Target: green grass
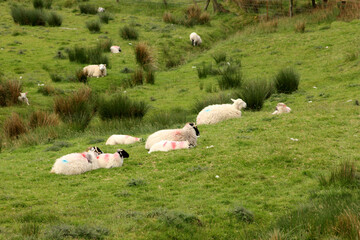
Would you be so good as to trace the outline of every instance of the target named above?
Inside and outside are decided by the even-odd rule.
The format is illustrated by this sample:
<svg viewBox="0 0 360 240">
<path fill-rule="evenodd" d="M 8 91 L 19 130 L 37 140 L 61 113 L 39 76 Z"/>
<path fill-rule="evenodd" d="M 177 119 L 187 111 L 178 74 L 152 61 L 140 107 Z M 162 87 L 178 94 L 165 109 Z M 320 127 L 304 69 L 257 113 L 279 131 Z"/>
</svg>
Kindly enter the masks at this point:
<svg viewBox="0 0 360 240">
<path fill-rule="evenodd" d="M 56 73 L 65 79 L 88 64 L 54 57 L 58 51 L 65 53 L 74 46 L 90 47 L 105 39 L 110 39 L 123 50 L 120 54 L 104 53 L 112 67 L 105 78 L 89 78 L 87 84 L 95 94 L 112 96 L 121 93 L 136 101 L 143 101 L 151 106 L 143 119 L 102 121 L 97 110 L 84 131 L 74 131 L 68 123 L 60 122 L 58 126 L 34 128 L 14 139 L 7 139 L 1 132 L 0 176 L 0 239 L 87 239 L 267 239 L 277 234 L 283 239 L 354 239 L 359 209 L 359 189 L 353 185 L 331 184 L 319 185 L 319 177 L 324 175 L 327 182 L 332 171 L 342 162 L 352 161 L 358 166 L 360 157 L 357 145 L 360 109 L 354 102 L 359 99 L 359 57 L 345 55 L 358 51 L 360 20 L 330 22 L 334 15 L 296 16 L 292 19 L 279 19 L 276 30 L 268 32 L 246 25 L 255 15 L 231 14 L 214 14 L 210 5 L 211 25 L 197 25 L 192 28 L 164 23 L 162 17 L 166 9 L 162 1 L 124 1 L 120 4 L 96 0 L 90 3 L 111 9 L 115 19 L 103 25 L 100 34 L 90 34 L 84 23 L 99 17 L 80 13 L 75 2 L 71 8 L 64 7 L 65 1 L 53 1 L 52 8 L 64 18 L 61 27 L 21 26 L 14 23 L 9 12 L 11 1 L 0 2 L 0 57 L 1 71 L 4 78 L 20 80 L 24 91 L 28 92 L 30 106 L 19 104 L 0 108 L 0 124 L 2 129 L 6 119 L 15 111 L 27 125 L 32 112 L 39 110 L 53 112 L 55 95 L 38 93 L 39 84 L 51 85 L 66 97 L 85 84 L 74 81 L 52 82 L 49 73 Z M 190 111 L 198 100 L 203 102 L 200 108 L 208 104 L 223 103 L 216 96 L 223 93 L 226 103 L 231 103 L 232 89 L 212 93 L 205 88 L 211 85 L 219 89 L 217 75 L 199 79 L 195 67 L 204 62 L 213 62 L 213 55 L 225 52 L 229 62 L 240 61 L 244 82 L 250 79 L 272 79 L 281 68 L 292 67 L 302 76 L 297 90 L 291 94 L 274 94 L 267 99 L 260 111 L 242 111 L 242 117 L 213 125 L 199 125 L 200 135 L 196 148 L 168 152 L 148 154 L 142 141 L 132 145 L 106 146 L 105 141 L 111 134 L 129 134 L 146 139 L 151 133 L 164 128 L 182 128 L 186 122 L 195 121 L 198 111 Z M 76 176 L 53 175 L 49 173 L 55 159 L 72 152 L 82 152 L 95 144 L 105 152 L 114 153 L 118 147 L 125 149 L 130 155 L 121 168 L 101 169 Z M 122 88 L 123 80 L 131 75 L 121 72 L 124 68 L 137 69 L 134 51 L 137 41 L 121 39 L 118 29 L 126 25 L 131 26 L 139 33 L 138 40 L 147 42 L 153 49 L 156 60 L 156 80 L 154 84 L 139 85 L 126 89 Z M 167 11 L 180 16 L 191 2 L 169 0 Z M 292 109 L 292 113 L 276 116 L 271 115 L 278 102 L 284 102 Z M 203 45 L 198 48 L 192 47 L 188 37 L 193 30 L 203 38 Z M 306 19 L 306 31 L 301 35 L 294 30 L 295 23 Z M 165 66 L 168 61 L 175 64 L 170 70 Z M 164 48 L 173 59 L 167 59 Z M 204 101 L 213 96 L 214 102 Z M 202 10 L 204 2 L 198 2 Z"/>
</svg>

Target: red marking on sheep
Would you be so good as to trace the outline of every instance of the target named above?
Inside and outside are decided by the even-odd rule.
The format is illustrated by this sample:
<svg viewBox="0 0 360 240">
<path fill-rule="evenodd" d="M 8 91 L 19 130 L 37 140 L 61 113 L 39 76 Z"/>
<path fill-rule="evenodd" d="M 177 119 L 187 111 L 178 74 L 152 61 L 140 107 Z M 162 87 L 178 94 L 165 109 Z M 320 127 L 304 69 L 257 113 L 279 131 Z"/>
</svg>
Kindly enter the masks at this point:
<svg viewBox="0 0 360 240">
<path fill-rule="evenodd" d="M 176 147 L 176 142 L 171 142 L 172 149 L 175 149 Z"/>
<path fill-rule="evenodd" d="M 181 143 L 180 141 L 180 148 L 183 148 L 184 144 L 183 140 Z"/>
<path fill-rule="evenodd" d="M 82 157 L 86 158 L 86 154 L 84 153 L 80 154 L 82 155 Z"/>
<path fill-rule="evenodd" d="M 181 135 L 181 131 L 179 130 L 177 130 L 173 133 L 176 135 Z"/>
<path fill-rule="evenodd" d="M 163 145 L 164 148 L 167 143 L 167 141 L 165 141 Z"/>
</svg>

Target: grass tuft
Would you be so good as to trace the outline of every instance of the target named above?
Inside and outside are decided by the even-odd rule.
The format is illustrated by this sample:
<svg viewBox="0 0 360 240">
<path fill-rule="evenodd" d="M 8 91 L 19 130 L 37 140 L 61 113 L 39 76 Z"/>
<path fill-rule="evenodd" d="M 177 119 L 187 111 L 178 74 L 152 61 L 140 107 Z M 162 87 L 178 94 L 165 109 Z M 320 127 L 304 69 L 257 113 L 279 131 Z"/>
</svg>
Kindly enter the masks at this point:
<svg viewBox="0 0 360 240">
<path fill-rule="evenodd" d="M 131 86 L 142 85 L 143 83 L 143 78 L 144 78 L 143 74 L 143 70 L 140 68 L 139 68 L 135 70 L 131 77 Z"/>
<path fill-rule="evenodd" d="M 155 126 L 169 127 L 175 124 L 180 124 L 182 123 L 191 121 L 191 118 L 189 118 L 189 112 L 186 110 L 179 108 L 175 108 L 170 110 L 164 111 L 153 111 L 151 115 L 146 120 Z"/>
<path fill-rule="evenodd" d="M 76 226 L 64 224 L 60 224 L 62 225 L 56 225 L 49 228 L 45 233 L 46 239 L 70 239 L 68 238 L 75 239 L 96 239 L 100 240 L 105 238 L 105 237 L 109 235 L 110 231 L 108 229 L 101 227 L 96 227 L 84 225 Z"/>
<path fill-rule="evenodd" d="M 91 64 L 105 64 L 109 67 L 109 61 L 108 57 L 103 54 L 103 50 L 101 48 L 95 47 L 84 47 L 76 46 L 73 48 L 68 50 L 68 57 L 71 62 L 75 61 L 76 62 L 84 64 L 84 63 Z"/>
<path fill-rule="evenodd" d="M 239 97 L 246 102 L 247 106 L 247 109 L 255 110 L 258 111 L 262 109 L 265 100 L 269 94 L 269 92 L 271 92 L 269 83 L 265 80 L 257 79 L 249 81 L 246 81 L 242 87 L 242 88 L 238 94 Z"/>
<path fill-rule="evenodd" d="M 21 228 L 21 232 L 22 236 L 30 238 L 28 237 L 30 237 L 34 239 L 37 239 L 40 233 L 40 225 L 38 223 L 32 222 L 29 222 L 22 224 Z"/>
<path fill-rule="evenodd" d="M 31 1 L 33 2 L 33 7 L 36 8 L 40 9 L 44 8 L 44 4 L 43 0 L 35 0 Z"/>
<path fill-rule="evenodd" d="M 86 22 L 86 26 L 92 34 L 93 33 L 99 33 L 101 29 L 101 25 L 99 21 L 97 20 L 94 20 Z"/>
<path fill-rule="evenodd" d="M 319 178 L 320 185 L 324 186 L 337 185 L 355 187 L 360 187 L 360 175 L 358 171 L 354 162 L 343 162 L 337 170 L 333 171 L 328 179 L 322 176 Z"/>
<path fill-rule="evenodd" d="M 18 98 L 19 95 L 20 97 L 20 91 L 21 93 L 22 86 L 20 82 L 16 80 L 6 80 L 8 81 L 0 82 L 0 106 L 6 107 L 4 106 L 10 106 L 19 103 Z"/>
<path fill-rule="evenodd" d="M 76 78 L 78 82 L 81 82 L 85 84 L 88 83 L 88 79 L 87 74 L 82 70 L 84 69 L 78 69 L 75 73 Z"/>
<path fill-rule="evenodd" d="M 295 26 L 295 32 L 302 33 L 306 32 L 305 31 L 305 29 L 306 23 L 304 21 L 300 21 L 296 23 Z"/>
<path fill-rule="evenodd" d="M 46 112 L 39 110 L 37 110 L 30 115 L 29 124 L 30 128 L 35 129 L 33 128 L 51 126 L 55 126 L 59 124 L 59 121 L 56 115 L 54 114 L 50 114 Z"/>
<path fill-rule="evenodd" d="M 27 132 L 28 131 L 22 119 L 18 114 L 13 112 L 11 116 L 6 119 L 3 126 L 5 136 L 11 139 L 12 138 L 18 137 L 18 136 Z"/>
<path fill-rule="evenodd" d="M 143 42 L 141 42 L 137 44 L 135 48 L 135 55 L 137 63 L 141 66 L 145 68 L 149 68 L 153 67 L 154 63 L 154 59 L 151 52 L 150 48 L 147 43 Z"/>
<path fill-rule="evenodd" d="M 89 4 L 80 4 L 79 7 L 81 13 L 86 14 L 97 14 L 97 10 L 96 6 Z"/>
<path fill-rule="evenodd" d="M 285 68 L 281 70 L 280 70 L 276 76 L 274 82 L 278 93 L 285 93 L 289 94 L 297 90 L 299 85 L 300 77 L 298 73 L 292 68 Z"/>
<path fill-rule="evenodd" d="M 50 77 L 53 82 L 60 82 L 64 80 L 62 76 L 58 74 L 54 73 L 49 73 Z"/>
<path fill-rule="evenodd" d="M 20 25 L 41 26 L 45 26 L 46 24 L 46 18 L 47 20 L 46 14 L 42 10 L 36 9 L 30 9 L 15 5 L 11 7 L 11 15 L 13 19 L 14 22 Z"/>
<path fill-rule="evenodd" d="M 135 28 L 127 25 L 120 29 L 120 36 L 125 40 L 137 40 L 138 38 L 138 33 Z"/>
<path fill-rule="evenodd" d="M 240 70 L 240 65 L 238 64 L 231 64 L 229 65 L 225 65 L 225 67 L 224 68 L 220 70 L 220 77 L 218 80 L 219 89 L 224 90 L 232 88 L 237 88 L 241 87 L 243 79 L 242 74 Z"/>
<path fill-rule="evenodd" d="M 245 222 L 248 223 L 252 223 L 254 220 L 254 216 L 252 212 L 241 206 L 238 206 L 233 209 L 229 211 L 229 214 L 233 216 L 239 221 Z"/>
<path fill-rule="evenodd" d="M 147 185 L 146 181 L 142 179 L 132 179 L 128 182 L 127 186 L 132 187 L 144 186 Z"/>
<path fill-rule="evenodd" d="M 150 69 L 146 72 L 145 77 L 145 83 L 151 84 L 155 84 L 155 71 L 151 69 Z"/>
<path fill-rule="evenodd" d="M 102 13 L 100 13 L 98 14 L 100 22 L 103 23 L 108 24 L 109 22 L 109 20 L 113 20 L 114 19 L 111 15 L 110 13 L 104 12 Z"/>
<path fill-rule="evenodd" d="M 227 54 L 224 52 L 218 52 L 214 54 L 213 53 L 212 58 L 215 60 L 216 64 L 220 64 L 220 63 L 228 61 L 227 60 Z"/>
<path fill-rule="evenodd" d="M 49 26 L 54 27 L 61 26 L 62 24 L 62 17 L 58 15 L 58 14 L 54 12 L 50 12 L 47 17 L 47 22 Z"/>
</svg>

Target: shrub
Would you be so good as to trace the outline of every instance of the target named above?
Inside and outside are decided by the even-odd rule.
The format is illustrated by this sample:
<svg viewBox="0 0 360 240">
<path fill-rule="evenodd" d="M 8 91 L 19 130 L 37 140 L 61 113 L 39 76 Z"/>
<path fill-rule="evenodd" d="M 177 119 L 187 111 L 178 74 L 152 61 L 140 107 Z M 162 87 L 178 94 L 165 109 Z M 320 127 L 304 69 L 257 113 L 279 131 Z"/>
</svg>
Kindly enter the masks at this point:
<svg viewBox="0 0 360 240">
<path fill-rule="evenodd" d="M 97 14 L 97 9 L 94 5 L 88 4 L 80 4 L 79 7 L 81 13 L 86 14 Z"/>
<path fill-rule="evenodd" d="M 141 118 L 145 115 L 148 110 L 148 106 L 145 102 L 141 101 L 137 102 L 130 99 L 128 97 L 121 94 L 117 94 L 112 97 L 108 99 L 104 97 L 99 98 L 97 108 L 100 118 L 103 120 L 128 118 Z"/>
<path fill-rule="evenodd" d="M 68 123 L 72 125 L 76 129 L 80 130 L 84 130 L 90 122 L 93 116 L 93 108 L 94 110 L 93 104 L 91 90 L 90 88 L 82 88 L 77 91 L 69 96 L 59 97 L 55 98 L 54 103 L 54 112 L 58 114 L 63 121 Z"/>
<path fill-rule="evenodd" d="M 94 21 L 90 21 L 86 22 L 86 26 L 89 30 L 89 31 L 93 33 L 97 33 L 100 32 L 101 28 L 101 25 L 99 21 L 93 20 Z"/>
<path fill-rule="evenodd" d="M 55 126 L 59 124 L 59 121 L 56 115 L 54 114 L 50 114 L 46 112 L 39 110 L 31 113 L 29 123 L 30 128 L 34 129 L 34 128 L 46 126 Z"/>
<path fill-rule="evenodd" d="M 196 99 L 194 104 L 192 108 L 192 112 L 194 113 L 198 113 L 204 108 L 207 106 L 215 104 L 219 104 L 230 103 L 231 96 L 223 94 L 218 94 L 220 95 L 211 96 L 204 99 Z"/>
<path fill-rule="evenodd" d="M 53 27 L 57 26 L 61 26 L 62 24 L 62 17 L 58 15 L 58 14 L 54 12 L 50 12 L 48 15 L 47 20 L 48 25 Z"/>
<path fill-rule="evenodd" d="M 33 0 L 33 7 L 36 8 L 42 9 L 44 6 L 43 0 Z"/>
<path fill-rule="evenodd" d="M 22 25 L 41 26 L 45 26 L 46 24 L 46 15 L 42 10 L 36 9 L 28 9 L 21 6 L 20 6 L 15 5 L 11 7 L 11 15 L 15 23 Z"/>
<path fill-rule="evenodd" d="M 249 81 L 245 82 L 241 90 L 238 94 L 241 99 L 245 101 L 247 105 L 247 109 L 257 110 L 261 110 L 262 107 L 266 98 L 270 91 L 268 82 L 265 80 L 256 79 L 256 80 Z"/>
<path fill-rule="evenodd" d="M 221 70 L 220 71 L 220 77 L 218 80 L 219 88 L 222 90 L 233 88 L 238 88 L 241 86 L 242 82 L 242 74 L 240 70 L 240 66 L 236 64 L 230 64 L 232 65 L 227 65 Z"/>
<path fill-rule="evenodd" d="M 4 133 L 8 138 L 12 138 L 17 137 L 21 134 L 23 134 L 27 132 L 27 128 L 18 114 L 13 112 L 11 116 L 5 120 L 3 127 L 4 129 Z"/>
<path fill-rule="evenodd" d="M 137 40 L 138 38 L 138 31 L 137 33 L 136 29 L 132 28 L 129 26 L 124 26 L 124 27 L 120 29 L 120 36 L 125 40 Z"/>
<path fill-rule="evenodd" d="M 298 73 L 292 68 L 285 68 L 281 70 L 280 70 L 278 74 L 275 77 L 275 81 L 274 79 L 276 90 L 280 93 L 291 93 L 297 90 L 299 85 L 300 77 Z"/>
<path fill-rule="evenodd" d="M 153 66 L 154 59 L 151 53 L 149 46 L 145 43 L 142 42 L 137 44 L 135 50 L 135 54 L 136 60 L 139 65 L 143 67 L 148 68 Z"/>
<path fill-rule="evenodd" d="M 49 73 L 50 77 L 53 82 L 60 82 L 64 80 L 62 76 L 55 73 Z"/>
<path fill-rule="evenodd" d="M 212 56 L 216 63 L 217 64 L 224 62 L 226 62 L 227 58 L 227 56 L 225 52 L 219 52 L 212 55 Z"/>
<path fill-rule="evenodd" d="M 84 73 L 83 69 L 80 69 L 76 71 L 75 74 L 77 81 L 87 84 L 85 83 L 88 83 L 88 80 L 87 75 L 88 74 Z"/>
<path fill-rule="evenodd" d="M 107 24 L 108 24 L 109 20 L 112 20 L 113 18 L 109 13 L 105 12 L 101 13 L 99 13 L 99 16 L 100 22 Z"/>
<path fill-rule="evenodd" d="M 155 82 L 155 72 L 151 69 L 147 71 L 145 77 L 145 82 L 149 84 L 154 84 Z"/>
<path fill-rule="evenodd" d="M 305 31 L 305 22 L 303 21 L 299 22 L 298 21 L 295 25 L 295 32 L 304 33 Z"/>
<path fill-rule="evenodd" d="M 97 44 L 97 48 L 102 50 L 104 52 L 110 52 L 110 48 L 112 45 L 113 44 L 111 39 L 103 39 L 105 40 L 100 40 Z"/>
<path fill-rule="evenodd" d="M 133 86 L 140 85 L 144 84 L 143 83 L 143 70 L 140 68 L 136 70 L 135 71 L 132 75 L 131 81 L 132 81 Z"/>
</svg>

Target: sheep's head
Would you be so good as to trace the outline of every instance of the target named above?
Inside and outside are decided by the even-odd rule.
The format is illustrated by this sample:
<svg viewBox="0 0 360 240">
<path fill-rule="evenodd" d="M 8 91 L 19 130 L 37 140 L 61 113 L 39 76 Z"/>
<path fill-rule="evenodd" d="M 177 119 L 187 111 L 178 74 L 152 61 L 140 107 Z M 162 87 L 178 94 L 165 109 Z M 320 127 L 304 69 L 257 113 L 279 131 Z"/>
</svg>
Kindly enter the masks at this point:
<svg viewBox="0 0 360 240">
<path fill-rule="evenodd" d="M 19 98 L 20 96 L 21 99 L 25 99 L 27 96 L 26 97 L 27 93 L 28 92 L 22 93 L 20 92 Z"/>
<path fill-rule="evenodd" d="M 187 127 L 188 127 L 188 126 L 194 129 L 196 134 L 196 136 L 200 136 L 200 133 L 198 129 L 196 124 L 194 123 L 188 123 L 184 126 Z"/>
<path fill-rule="evenodd" d="M 102 71 L 106 70 L 106 64 L 100 64 L 99 67 L 100 70 Z"/>
<path fill-rule="evenodd" d="M 241 110 L 242 108 L 246 108 L 247 104 L 241 99 L 240 98 L 235 100 L 234 99 L 230 99 L 233 101 L 233 105 L 236 109 Z"/>
<path fill-rule="evenodd" d="M 100 148 L 96 146 L 91 146 L 93 147 L 90 147 L 86 150 L 89 152 L 93 152 L 97 154 L 98 155 L 103 154 L 103 152 Z"/>
<path fill-rule="evenodd" d="M 124 150 L 122 149 L 118 149 L 117 152 L 120 156 L 120 157 L 125 158 L 129 158 L 129 154 Z"/>
</svg>

